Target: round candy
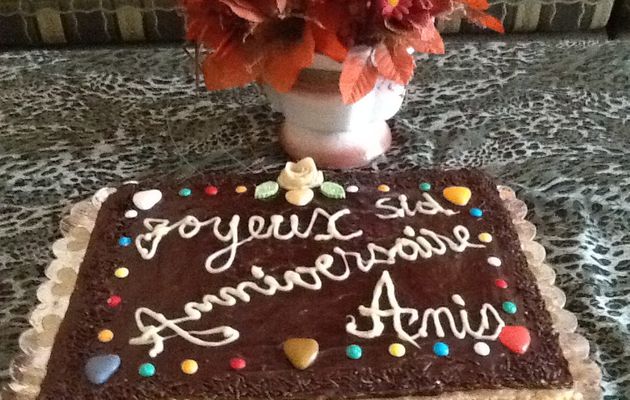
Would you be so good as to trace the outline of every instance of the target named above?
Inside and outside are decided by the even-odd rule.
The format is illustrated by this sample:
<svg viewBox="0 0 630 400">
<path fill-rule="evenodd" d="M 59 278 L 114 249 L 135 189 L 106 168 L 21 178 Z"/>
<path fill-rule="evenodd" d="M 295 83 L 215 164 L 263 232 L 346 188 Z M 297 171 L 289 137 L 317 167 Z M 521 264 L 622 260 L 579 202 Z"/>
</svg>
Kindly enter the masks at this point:
<svg viewBox="0 0 630 400">
<path fill-rule="evenodd" d="M 359 190 L 358 186 L 354 185 L 351 185 L 346 188 L 346 192 L 351 193 L 357 193 Z"/>
<path fill-rule="evenodd" d="M 189 188 L 183 188 L 179 191 L 179 195 L 183 197 L 187 197 L 191 195 L 192 194 L 192 190 Z"/>
<path fill-rule="evenodd" d="M 118 243 L 121 247 L 125 247 L 129 246 L 132 242 L 132 240 L 130 237 L 126 236 L 123 236 L 118 239 Z"/>
<path fill-rule="evenodd" d="M 492 242 L 492 235 L 486 232 L 482 232 L 484 233 L 480 233 L 478 236 L 479 241 L 484 243 L 488 243 Z"/>
<path fill-rule="evenodd" d="M 241 194 L 247 192 L 247 187 L 242 185 L 240 185 L 235 188 L 235 192 Z"/>
<path fill-rule="evenodd" d="M 230 359 L 230 367 L 234 370 L 240 370 L 245 368 L 246 366 L 246 360 L 242 358 L 238 357 L 235 357 Z"/>
<path fill-rule="evenodd" d="M 502 306 L 503 310 L 507 313 L 510 314 L 514 314 L 517 312 L 517 308 L 516 304 L 510 301 L 507 301 L 502 304 Z"/>
<path fill-rule="evenodd" d="M 436 355 L 440 357 L 444 357 L 449 355 L 449 346 L 446 344 L 442 342 L 436 342 L 433 347 L 433 350 Z"/>
<path fill-rule="evenodd" d="M 122 302 L 122 298 L 120 296 L 116 295 L 111 295 L 107 300 L 107 304 L 110 308 L 114 308 L 118 306 Z"/>
<path fill-rule="evenodd" d="M 424 191 L 425 192 L 430 191 L 432 186 L 431 185 L 430 183 L 426 182 L 422 182 L 419 186 L 420 190 Z"/>
<path fill-rule="evenodd" d="M 213 196 L 218 194 L 218 189 L 217 187 L 213 185 L 208 185 L 204 190 L 205 193 L 210 196 Z"/>
<path fill-rule="evenodd" d="M 129 275 L 129 271 L 128 269 L 124 267 L 119 267 L 121 268 L 117 268 L 114 272 L 114 275 L 118 278 L 122 279 L 127 277 Z"/>
<path fill-rule="evenodd" d="M 346 354 L 348 358 L 355 360 L 360 359 L 362 356 L 362 349 L 359 345 L 353 344 L 352 344 L 346 347 Z"/>
<path fill-rule="evenodd" d="M 151 363 L 144 363 L 142 364 L 141 364 L 138 371 L 140 376 L 145 377 L 151 377 L 155 375 L 156 371 L 156 370 L 155 366 Z"/>
<path fill-rule="evenodd" d="M 497 257 L 496 257 L 492 256 L 494 257 L 489 257 L 487 260 L 488 264 L 495 267 L 499 267 L 502 265 L 502 261 Z"/>
<path fill-rule="evenodd" d="M 496 279 L 495 281 L 495 285 L 499 288 L 504 289 L 508 288 L 508 284 L 505 280 L 501 279 Z"/>
<path fill-rule="evenodd" d="M 483 212 L 481 209 L 477 208 L 471 208 L 470 211 L 470 215 L 476 218 L 480 218 L 483 216 Z"/>
<path fill-rule="evenodd" d="M 189 359 L 185 359 L 181 364 L 181 369 L 183 373 L 191 375 L 194 374 L 198 371 L 198 364 L 195 360 Z"/>
<path fill-rule="evenodd" d="M 385 184 L 382 184 L 378 186 L 377 189 L 382 192 L 388 192 L 390 191 L 390 187 L 389 186 Z"/>
<path fill-rule="evenodd" d="M 405 355 L 406 351 L 405 347 L 402 344 L 398 343 L 393 343 L 388 347 L 389 354 L 395 357 L 402 357 Z"/>
<path fill-rule="evenodd" d="M 114 334 L 111 330 L 107 329 L 103 329 L 105 330 L 101 330 L 98 334 L 98 340 L 103 343 L 105 343 L 109 342 L 113 340 Z"/>
<path fill-rule="evenodd" d="M 484 342 L 479 342 L 475 343 L 474 348 L 475 353 L 481 356 L 485 356 L 489 355 L 490 351 L 490 349 L 488 345 Z"/>
<path fill-rule="evenodd" d="M 137 217 L 138 216 L 138 212 L 136 210 L 132 209 L 128 210 L 127 210 L 124 215 L 127 218 L 132 219 Z"/>
</svg>

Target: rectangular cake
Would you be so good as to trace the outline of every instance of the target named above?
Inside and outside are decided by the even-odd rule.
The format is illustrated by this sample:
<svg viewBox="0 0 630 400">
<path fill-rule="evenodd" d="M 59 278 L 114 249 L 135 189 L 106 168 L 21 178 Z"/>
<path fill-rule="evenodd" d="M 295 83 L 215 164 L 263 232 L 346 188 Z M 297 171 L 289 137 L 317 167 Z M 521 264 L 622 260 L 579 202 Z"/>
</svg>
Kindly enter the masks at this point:
<svg viewBox="0 0 630 400">
<path fill-rule="evenodd" d="M 42 400 L 85 399 L 350 399 L 358 398 L 523 399 L 580 399 L 545 303 L 495 182 L 476 170 L 419 170 L 390 174 L 320 172 L 308 158 L 275 174 L 213 175 L 178 183 L 129 184 L 101 193 L 102 201 L 66 311 L 53 342 L 37 398 Z"/>
</svg>

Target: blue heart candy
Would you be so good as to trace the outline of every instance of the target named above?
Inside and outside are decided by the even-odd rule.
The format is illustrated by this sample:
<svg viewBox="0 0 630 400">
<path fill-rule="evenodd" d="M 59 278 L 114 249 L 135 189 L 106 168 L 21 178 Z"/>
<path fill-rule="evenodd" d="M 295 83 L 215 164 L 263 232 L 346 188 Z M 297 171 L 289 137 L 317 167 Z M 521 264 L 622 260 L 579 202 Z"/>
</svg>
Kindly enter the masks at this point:
<svg viewBox="0 0 630 400">
<path fill-rule="evenodd" d="M 85 373 L 88 380 L 94 384 L 100 385 L 106 382 L 117 371 L 122 361 L 118 355 L 110 354 L 108 355 L 96 356 L 89 359 L 85 366 Z"/>
</svg>

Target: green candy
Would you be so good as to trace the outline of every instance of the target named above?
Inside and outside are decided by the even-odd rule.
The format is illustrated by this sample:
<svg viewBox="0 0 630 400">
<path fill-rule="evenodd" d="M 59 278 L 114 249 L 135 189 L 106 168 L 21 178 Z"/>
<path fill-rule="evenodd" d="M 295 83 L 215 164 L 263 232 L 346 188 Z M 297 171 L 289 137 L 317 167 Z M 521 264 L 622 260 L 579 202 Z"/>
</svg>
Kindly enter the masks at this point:
<svg viewBox="0 0 630 400">
<path fill-rule="evenodd" d="M 510 301 L 507 301 L 502 304 L 502 306 L 503 310 L 507 313 L 510 314 L 514 314 L 517 312 L 517 308 L 516 304 Z"/>
<path fill-rule="evenodd" d="M 323 182 L 320 188 L 321 191 L 326 197 L 334 199 L 345 199 L 346 195 L 345 190 L 342 186 L 334 182 Z"/>
<path fill-rule="evenodd" d="M 143 363 L 139 368 L 139 374 L 143 377 L 151 377 L 155 375 L 156 371 L 156 370 L 155 366 L 151 363 Z"/>
<path fill-rule="evenodd" d="M 431 190 L 431 184 L 427 182 L 424 182 L 420 184 L 419 187 L 421 190 L 426 192 Z"/>
<path fill-rule="evenodd" d="M 275 196 L 279 190 L 279 186 L 277 182 L 273 181 L 268 181 L 256 186 L 255 191 L 254 197 L 260 200 L 269 198 Z"/>
<path fill-rule="evenodd" d="M 348 358 L 355 360 L 360 359 L 362 356 L 362 349 L 359 345 L 353 344 L 346 347 L 346 354 Z"/>
</svg>

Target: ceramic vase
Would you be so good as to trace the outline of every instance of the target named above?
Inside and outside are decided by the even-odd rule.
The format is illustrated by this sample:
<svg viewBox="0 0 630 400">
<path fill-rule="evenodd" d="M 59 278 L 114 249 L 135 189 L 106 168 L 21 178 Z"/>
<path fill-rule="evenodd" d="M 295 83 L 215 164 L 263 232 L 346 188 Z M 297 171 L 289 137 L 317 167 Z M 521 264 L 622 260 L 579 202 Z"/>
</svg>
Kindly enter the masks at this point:
<svg viewBox="0 0 630 400">
<path fill-rule="evenodd" d="M 394 116 L 399 110 L 404 99 L 405 87 L 388 80 L 379 78 L 376 85 L 365 97 L 353 104 L 344 104 L 338 87 L 341 65 L 328 57 L 317 55 L 311 67 L 303 71 L 291 91 L 284 93 L 278 92 L 269 86 L 263 86 L 274 110 L 283 113 L 285 120 L 280 131 L 280 142 L 287 155 L 296 160 L 311 156 L 322 168 L 344 169 L 362 166 L 387 151 L 391 144 L 391 131 L 386 121 Z"/>
</svg>

